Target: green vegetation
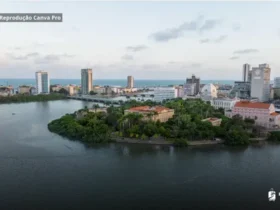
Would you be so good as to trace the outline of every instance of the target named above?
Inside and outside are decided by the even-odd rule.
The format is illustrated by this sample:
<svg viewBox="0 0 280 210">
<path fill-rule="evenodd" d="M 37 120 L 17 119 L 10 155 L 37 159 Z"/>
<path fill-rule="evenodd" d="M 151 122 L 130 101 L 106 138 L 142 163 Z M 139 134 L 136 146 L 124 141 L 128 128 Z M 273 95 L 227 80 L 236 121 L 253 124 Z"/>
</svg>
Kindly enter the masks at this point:
<svg viewBox="0 0 280 210">
<path fill-rule="evenodd" d="M 47 94 L 31 95 L 27 95 L 21 94 L 9 96 L 3 97 L 0 96 L 0 104 L 7 103 L 16 103 L 33 102 L 46 101 L 55 100 L 59 100 L 66 99 L 66 97 L 64 94 L 52 93 L 51 94 Z"/>
<path fill-rule="evenodd" d="M 149 106 L 161 105 L 158 103 L 150 100 L 143 102 L 133 100 L 122 103 L 122 106 L 116 107 L 111 106 L 107 109 L 107 113 L 90 113 L 85 109 L 72 115 L 67 115 L 50 123 L 49 126 L 50 131 L 54 132 L 72 139 L 79 139 L 83 141 L 97 143 L 110 141 L 111 138 L 119 137 L 133 138 L 146 140 L 149 139 L 159 139 L 170 140 L 176 146 L 188 146 L 188 141 L 201 140 L 213 140 L 217 138 L 223 139 L 227 145 L 249 145 L 249 137 L 254 137 L 253 130 L 257 129 L 254 125 L 254 119 L 248 119 L 242 120 L 242 116 L 235 116 L 231 119 L 224 116 L 224 109 L 215 110 L 209 103 L 206 103 L 199 99 L 191 99 L 185 100 L 181 99 L 165 100 L 162 105 L 175 110 L 175 115 L 165 123 L 152 121 L 152 116 L 158 114 L 155 112 L 148 115 L 148 120 L 143 121 L 143 115 L 134 113 L 124 114 L 124 110 L 134 107 L 146 105 Z M 221 126 L 214 126 L 209 122 L 204 122 L 201 120 L 210 117 L 222 118 Z M 98 108 L 95 105 L 94 109 Z M 83 112 L 83 117 L 80 116 Z"/>
<path fill-rule="evenodd" d="M 273 131 L 275 132 L 270 132 L 270 133 L 267 140 L 272 141 L 280 141 L 280 131 Z"/>
<path fill-rule="evenodd" d="M 83 115 L 84 110 L 80 110 L 74 114 L 68 114 L 59 119 L 55 120 L 48 124 L 49 130 L 58 134 L 66 137 L 70 139 L 78 139 L 84 142 L 91 143 L 95 143 L 110 142 L 110 136 L 111 132 L 109 127 L 105 124 L 106 116 L 102 113 L 87 113 L 85 117 L 79 117 L 79 115 Z"/>
</svg>

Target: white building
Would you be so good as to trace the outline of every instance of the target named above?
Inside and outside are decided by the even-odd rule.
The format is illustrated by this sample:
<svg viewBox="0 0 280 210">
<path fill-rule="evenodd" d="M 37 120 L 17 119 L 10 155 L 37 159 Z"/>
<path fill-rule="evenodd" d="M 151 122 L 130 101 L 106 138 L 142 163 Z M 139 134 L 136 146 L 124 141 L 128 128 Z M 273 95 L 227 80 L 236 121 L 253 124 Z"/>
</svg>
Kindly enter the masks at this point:
<svg viewBox="0 0 280 210">
<path fill-rule="evenodd" d="M 270 96 L 270 77 L 271 69 L 270 69 L 268 64 L 260 64 L 259 67 L 253 68 L 252 70 L 251 89 L 251 97 L 254 98 L 258 98 L 260 102 L 268 101 Z"/>
<path fill-rule="evenodd" d="M 36 86 L 37 94 L 48 94 L 50 91 L 50 85 L 48 72 L 40 71 L 39 71 L 35 73 L 36 81 Z"/>
<path fill-rule="evenodd" d="M 89 94 L 89 93 L 92 89 L 93 88 L 92 75 L 92 69 L 82 69 L 81 72 L 81 91 L 83 95 Z"/>
<path fill-rule="evenodd" d="M 211 104 L 215 109 L 222 108 L 226 111 L 229 110 L 231 110 L 234 106 L 236 102 L 240 101 L 240 99 L 236 98 L 232 99 L 228 98 L 219 98 L 211 100 Z"/>
<path fill-rule="evenodd" d="M 184 91 L 183 87 L 180 86 L 175 88 L 176 90 L 176 97 L 178 97 L 182 98 L 184 95 Z"/>
<path fill-rule="evenodd" d="M 155 88 L 154 89 L 154 100 L 160 102 L 166 99 L 172 99 L 177 97 L 177 91 L 175 87 L 157 87 Z"/>
<path fill-rule="evenodd" d="M 274 83 L 273 87 L 276 88 L 280 88 L 280 77 L 275 77 L 274 79 Z"/>
<path fill-rule="evenodd" d="M 201 94 L 200 94 L 202 98 L 209 99 L 217 98 L 217 90 L 215 86 L 212 83 L 204 85 L 201 91 Z"/>
</svg>

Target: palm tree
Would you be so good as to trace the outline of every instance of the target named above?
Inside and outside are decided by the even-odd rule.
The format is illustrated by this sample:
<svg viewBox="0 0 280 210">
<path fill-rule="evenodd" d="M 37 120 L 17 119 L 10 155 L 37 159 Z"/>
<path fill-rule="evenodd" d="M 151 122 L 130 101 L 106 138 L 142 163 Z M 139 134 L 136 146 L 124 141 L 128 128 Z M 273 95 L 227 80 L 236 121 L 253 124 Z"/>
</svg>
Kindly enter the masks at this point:
<svg viewBox="0 0 280 210">
<path fill-rule="evenodd" d="M 154 98 L 154 94 L 151 94 L 150 96 L 153 100 Z"/>
</svg>

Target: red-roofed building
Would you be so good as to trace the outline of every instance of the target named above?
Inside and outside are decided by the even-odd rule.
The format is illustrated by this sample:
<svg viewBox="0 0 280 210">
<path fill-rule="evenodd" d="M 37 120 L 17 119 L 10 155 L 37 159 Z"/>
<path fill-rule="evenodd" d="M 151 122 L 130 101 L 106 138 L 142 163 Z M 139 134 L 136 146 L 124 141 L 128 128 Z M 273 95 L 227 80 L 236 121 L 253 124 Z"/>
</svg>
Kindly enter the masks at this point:
<svg viewBox="0 0 280 210">
<path fill-rule="evenodd" d="M 275 108 L 273 104 L 263 103 L 259 102 L 241 101 L 236 103 L 232 110 L 225 112 L 226 116 L 231 117 L 235 115 L 241 115 L 244 119 L 247 118 L 253 119 L 255 120 L 255 124 L 269 128 L 278 127 L 280 124 L 280 114 L 275 112 Z"/>
<path fill-rule="evenodd" d="M 151 119 L 151 120 L 155 121 L 159 120 L 160 122 L 164 122 L 168 121 L 168 119 L 172 118 L 174 114 L 174 110 L 161 106 L 156 106 L 152 107 L 146 106 L 141 106 L 137 107 L 134 107 L 127 110 L 125 110 L 125 114 L 132 113 L 138 113 L 143 115 L 145 120 Z"/>
</svg>

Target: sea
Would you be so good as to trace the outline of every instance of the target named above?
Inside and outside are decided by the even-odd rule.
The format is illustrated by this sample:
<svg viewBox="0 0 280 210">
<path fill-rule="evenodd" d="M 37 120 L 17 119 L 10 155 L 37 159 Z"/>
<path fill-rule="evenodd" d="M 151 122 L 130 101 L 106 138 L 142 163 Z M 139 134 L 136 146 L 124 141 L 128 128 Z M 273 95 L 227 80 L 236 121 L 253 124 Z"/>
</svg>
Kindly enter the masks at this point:
<svg viewBox="0 0 280 210">
<path fill-rule="evenodd" d="M 181 79 L 183 80 L 136 80 L 134 81 L 135 85 L 136 88 L 151 87 L 160 86 L 177 85 L 184 84 L 185 80 Z M 16 88 L 21 85 L 28 85 L 35 86 L 37 80 L 33 79 L 0 79 L 0 85 L 7 86 L 5 85 L 10 85 Z M 111 86 L 118 86 L 125 87 L 127 84 L 127 80 L 123 79 L 97 79 L 93 81 L 94 86 L 95 85 L 105 86 L 106 85 Z M 71 84 L 74 85 L 78 85 L 82 84 L 80 79 L 50 79 L 50 84 L 53 85 L 58 84 L 63 85 L 67 85 Z M 203 80 L 202 79 L 201 84 L 207 84 L 211 83 L 216 84 L 225 84 L 232 85 L 234 84 L 234 80 Z"/>
</svg>

